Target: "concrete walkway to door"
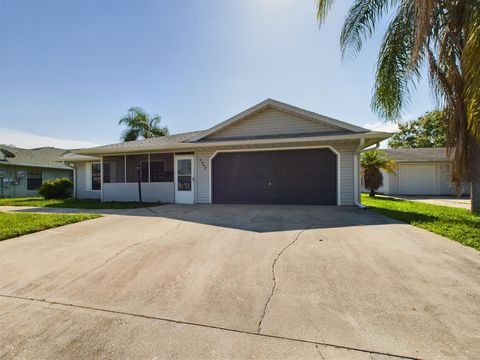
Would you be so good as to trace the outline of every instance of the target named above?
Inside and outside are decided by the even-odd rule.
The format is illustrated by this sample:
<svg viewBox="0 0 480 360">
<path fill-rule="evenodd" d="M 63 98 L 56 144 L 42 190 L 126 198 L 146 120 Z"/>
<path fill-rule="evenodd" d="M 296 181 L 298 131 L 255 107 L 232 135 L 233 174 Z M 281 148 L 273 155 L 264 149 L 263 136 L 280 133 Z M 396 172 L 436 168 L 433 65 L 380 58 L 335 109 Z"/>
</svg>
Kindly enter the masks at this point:
<svg viewBox="0 0 480 360">
<path fill-rule="evenodd" d="M 423 230 L 385 218 L 372 212 L 351 208 L 299 206 L 166 205 L 148 209 L 123 210 L 95 219 L 0 242 L 0 358 L 87 358 L 154 359 L 175 358 L 206 359 L 214 358 L 379 359 L 421 358 L 426 359 L 480 359 L 480 255 L 477 251 Z"/>
</svg>

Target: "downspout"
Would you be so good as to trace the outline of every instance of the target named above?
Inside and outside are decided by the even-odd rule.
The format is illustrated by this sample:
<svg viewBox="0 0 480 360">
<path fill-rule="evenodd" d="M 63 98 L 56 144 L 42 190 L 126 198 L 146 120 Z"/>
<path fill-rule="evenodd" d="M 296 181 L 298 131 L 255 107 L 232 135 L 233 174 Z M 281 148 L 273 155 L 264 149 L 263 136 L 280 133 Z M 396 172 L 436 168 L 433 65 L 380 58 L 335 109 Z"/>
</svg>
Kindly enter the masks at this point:
<svg viewBox="0 0 480 360">
<path fill-rule="evenodd" d="M 359 168 L 359 155 L 363 152 L 378 149 L 380 145 L 380 142 L 377 142 L 373 148 L 369 148 L 365 149 L 361 148 L 365 145 L 365 140 L 366 139 L 362 138 L 359 145 L 356 150 L 354 154 L 354 193 L 355 191 L 354 199 L 354 203 L 358 208 L 363 209 L 368 208 L 360 202 L 360 197 Z"/>
</svg>

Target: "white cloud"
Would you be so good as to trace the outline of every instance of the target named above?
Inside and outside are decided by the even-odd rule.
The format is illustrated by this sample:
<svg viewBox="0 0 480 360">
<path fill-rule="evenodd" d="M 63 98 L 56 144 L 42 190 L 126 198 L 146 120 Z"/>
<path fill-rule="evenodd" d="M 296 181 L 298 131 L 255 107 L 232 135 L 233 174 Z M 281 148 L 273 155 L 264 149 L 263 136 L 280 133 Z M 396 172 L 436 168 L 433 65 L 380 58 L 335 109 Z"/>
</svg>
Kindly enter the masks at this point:
<svg viewBox="0 0 480 360">
<path fill-rule="evenodd" d="M 12 145 L 17 147 L 26 148 L 33 148 L 49 146 L 53 147 L 69 149 L 98 146 L 99 144 L 93 142 L 73 139 L 64 139 L 38 135 L 4 128 L 0 128 L 0 144 Z"/>
<path fill-rule="evenodd" d="M 384 122 L 378 121 L 380 122 L 371 123 L 367 123 L 362 126 L 366 128 L 374 131 L 389 132 L 394 132 L 398 131 L 398 124 L 396 123 L 388 122 Z"/>
<path fill-rule="evenodd" d="M 388 122 L 384 122 L 378 121 L 380 122 L 371 123 L 367 123 L 362 126 L 373 131 L 388 132 L 392 133 L 398 131 L 398 124 L 396 123 Z M 380 148 L 385 149 L 383 148 L 388 148 L 388 143 L 389 139 L 380 142 Z"/>
</svg>

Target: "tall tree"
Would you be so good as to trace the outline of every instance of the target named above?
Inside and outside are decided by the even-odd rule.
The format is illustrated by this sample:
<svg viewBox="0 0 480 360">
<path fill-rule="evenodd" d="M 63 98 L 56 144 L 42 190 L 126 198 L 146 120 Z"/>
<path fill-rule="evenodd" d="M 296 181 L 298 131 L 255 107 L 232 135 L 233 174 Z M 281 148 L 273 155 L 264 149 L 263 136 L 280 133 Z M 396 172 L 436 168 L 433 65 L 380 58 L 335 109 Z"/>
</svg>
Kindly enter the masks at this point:
<svg viewBox="0 0 480 360">
<path fill-rule="evenodd" d="M 446 141 L 447 125 L 444 113 L 441 111 L 435 110 L 426 113 L 417 119 L 404 124 L 399 124 L 399 131 L 393 135 L 388 144 L 392 148 L 425 148 L 446 147 Z"/>
<path fill-rule="evenodd" d="M 164 136 L 169 134 L 167 127 L 160 127 L 161 117 L 157 115 L 149 116 L 141 107 L 133 107 L 129 109 L 127 114 L 119 120 L 119 125 L 125 125 L 128 127 L 121 133 L 121 140 L 126 142 L 136 140 L 142 138 L 148 138 L 160 136 Z"/>
<path fill-rule="evenodd" d="M 382 170 L 389 173 L 394 173 L 396 165 L 394 161 L 388 159 L 383 151 L 379 150 L 371 150 L 361 154 L 361 177 L 362 185 L 369 190 L 369 197 L 375 197 L 375 193 L 383 184 L 383 177 Z"/>
<path fill-rule="evenodd" d="M 453 155 L 452 180 L 460 189 L 462 182 L 472 181 L 471 204 L 473 212 L 480 213 L 480 67 L 477 62 L 480 57 L 480 0 L 355 0 L 346 17 L 340 38 L 340 45 L 343 55 L 349 53 L 356 55 L 361 50 L 363 42 L 373 34 L 375 28 L 382 16 L 393 11 L 394 15 L 386 30 L 378 57 L 372 105 L 372 109 L 385 120 L 398 121 L 420 77 L 422 68 L 427 67 L 431 86 L 441 109 L 444 109 L 447 121 L 447 146 L 449 153 Z M 325 20 L 334 0 L 316 0 L 318 21 L 321 25 Z"/>
</svg>

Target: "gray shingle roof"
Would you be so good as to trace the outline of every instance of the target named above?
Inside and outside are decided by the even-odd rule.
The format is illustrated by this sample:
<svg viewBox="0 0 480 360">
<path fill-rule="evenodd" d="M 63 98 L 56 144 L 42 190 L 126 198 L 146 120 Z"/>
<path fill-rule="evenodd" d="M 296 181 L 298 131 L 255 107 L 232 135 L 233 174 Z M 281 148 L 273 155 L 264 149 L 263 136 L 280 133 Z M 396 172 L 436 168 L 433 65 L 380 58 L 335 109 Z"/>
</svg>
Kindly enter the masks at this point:
<svg viewBox="0 0 480 360">
<path fill-rule="evenodd" d="M 71 168 L 57 161 L 62 155 L 68 152 L 68 150 L 50 147 L 45 147 L 33 149 L 26 149 L 5 145 L 0 145 L 0 149 L 4 149 L 14 154 L 16 157 L 9 158 L 5 158 L 3 154 L 0 151 L 0 165 L 15 165 L 22 166 L 41 167 L 61 169 L 67 169 L 71 170 Z"/>
<path fill-rule="evenodd" d="M 407 149 L 385 149 L 383 150 L 388 158 L 392 160 L 404 162 L 424 162 L 447 161 L 449 160 L 447 154 L 446 148 L 409 148 Z"/>
<path fill-rule="evenodd" d="M 87 150 L 116 150 L 114 149 L 124 150 L 147 147 L 154 146 L 162 147 L 179 144 L 185 142 L 194 136 L 200 133 L 202 131 L 196 131 L 192 132 L 181 133 L 177 134 L 151 138 L 133 141 L 123 142 L 90 148 Z"/>
</svg>

